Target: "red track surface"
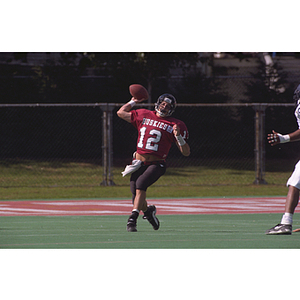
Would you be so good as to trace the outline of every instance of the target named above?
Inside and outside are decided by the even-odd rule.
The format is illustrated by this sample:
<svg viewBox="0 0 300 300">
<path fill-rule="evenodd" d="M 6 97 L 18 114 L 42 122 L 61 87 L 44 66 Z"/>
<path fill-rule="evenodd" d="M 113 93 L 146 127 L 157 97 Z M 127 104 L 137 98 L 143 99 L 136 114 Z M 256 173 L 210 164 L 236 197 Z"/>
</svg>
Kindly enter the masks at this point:
<svg viewBox="0 0 300 300">
<path fill-rule="evenodd" d="M 148 200 L 148 204 L 154 204 L 157 208 L 158 214 L 162 215 L 173 214 L 207 214 L 260 213 L 284 213 L 285 197 L 279 197 L 272 198 L 268 197 L 256 197 L 254 198 L 202 198 L 176 199 L 154 199 Z M 30 200 L 26 201 L 0 201 L 0 216 L 55 216 L 88 215 L 128 215 L 131 211 L 132 207 L 131 200 Z"/>
</svg>

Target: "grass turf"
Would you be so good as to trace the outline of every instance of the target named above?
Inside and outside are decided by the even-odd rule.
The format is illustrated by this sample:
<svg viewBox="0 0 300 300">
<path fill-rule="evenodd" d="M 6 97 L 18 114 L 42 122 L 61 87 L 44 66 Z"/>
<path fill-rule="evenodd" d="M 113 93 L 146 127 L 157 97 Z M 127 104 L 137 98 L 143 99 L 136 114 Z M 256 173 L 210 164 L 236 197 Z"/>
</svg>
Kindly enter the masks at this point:
<svg viewBox="0 0 300 300">
<path fill-rule="evenodd" d="M 138 221 L 138 232 L 129 234 L 126 230 L 127 216 L 99 216 L 31 217 L 27 216 L 17 217 L 0 217 L 0 248 L 5 249 L 298 249 L 300 245 L 300 233 L 295 233 L 291 235 L 275 236 L 268 236 L 264 234 L 265 230 L 277 224 L 282 214 L 227 214 L 225 215 L 160 215 L 161 228 L 155 232 L 148 222 L 140 217 Z M 300 227 L 300 221 L 294 220 L 294 228 Z"/>
<path fill-rule="evenodd" d="M 12 162 L 0 161 L 0 200 L 33 199 L 91 198 L 95 197 L 108 198 L 131 197 L 129 186 L 129 177 L 121 177 L 122 168 L 113 168 L 113 186 L 101 186 L 103 169 L 97 164 L 51 161 L 53 162 L 44 162 L 20 160 Z M 242 168 L 245 164 L 244 160 L 226 161 L 226 166 L 221 159 L 212 164 L 216 167 L 194 166 L 188 166 L 179 168 L 169 167 L 165 175 L 150 187 L 147 192 L 147 197 L 207 197 L 238 196 L 271 196 L 286 195 L 287 191 L 285 184 L 291 173 L 294 162 L 281 161 L 271 164 L 265 178 L 268 184 L 257 185 L 253 183 L 255 179 L 255 171 Z"/>
</svg>

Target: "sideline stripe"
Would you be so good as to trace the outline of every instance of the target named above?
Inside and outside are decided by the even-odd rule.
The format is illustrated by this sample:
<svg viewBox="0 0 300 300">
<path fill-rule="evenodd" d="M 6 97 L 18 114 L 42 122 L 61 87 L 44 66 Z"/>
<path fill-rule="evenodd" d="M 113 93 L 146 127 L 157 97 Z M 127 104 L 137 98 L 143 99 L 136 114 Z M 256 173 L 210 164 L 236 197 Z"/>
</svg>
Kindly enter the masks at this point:
<svg viewBox="0 0 300 300">
<path fill-rule="evenodd" d="M 244 198 L 238 197 L 236 198 L 192 198 L 182 199 L 178 198 L 166 199 L 154 199 L 147 200 L 149 204 L 154 204 L 157 208 L 159 215 L 178 214 L 235 214 L 258 213 L 284 213 L 285 197 L 250 197 Z M 44 200 L 0 201 L 0 216 L 58 216 L 93 215 L 103 216 L 104 215 L 127 215 L 131 212 L 132 206 L 131 200 L 113 200 L 81 199 L 79 200 Z"/>
</svg>

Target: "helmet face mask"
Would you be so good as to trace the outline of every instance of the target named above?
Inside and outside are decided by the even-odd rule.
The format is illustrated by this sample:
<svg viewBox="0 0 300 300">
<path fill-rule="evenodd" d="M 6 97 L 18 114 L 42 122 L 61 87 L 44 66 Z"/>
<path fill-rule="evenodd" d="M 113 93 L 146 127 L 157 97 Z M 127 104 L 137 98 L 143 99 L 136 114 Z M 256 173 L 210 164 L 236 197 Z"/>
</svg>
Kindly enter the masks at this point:
<svg viewBox="0 0 300 300">
<path fill-rule="evenodd" d="M 177 102 L 174 96 L 170 94 L 162 94 L 158 99 L 156 103 L 155 104 L 155 109 L 157 113 L 158 113 L 160 117 L 164 117 L 171 116 L 172 114 L 175 110 Z M 170 108 L 167 112 L 162 111 L 161 108 L 161 104 L 164 102 L 166 102 Z"/>
<path fill-rule="evenodd" d="M 293 99 L 297 106 L 300 104 L 300 83 L 294 92 Z"/>
</svg>

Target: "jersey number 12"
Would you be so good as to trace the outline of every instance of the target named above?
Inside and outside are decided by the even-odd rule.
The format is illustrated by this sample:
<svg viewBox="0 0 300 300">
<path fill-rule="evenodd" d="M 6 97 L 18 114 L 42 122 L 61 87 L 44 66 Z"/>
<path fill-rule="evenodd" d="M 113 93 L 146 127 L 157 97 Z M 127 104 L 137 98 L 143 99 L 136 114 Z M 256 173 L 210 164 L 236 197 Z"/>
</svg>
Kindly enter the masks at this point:
<svg viewBox="0 0 300 300">
<path fill-rule="evenodd" d="M 158 151 L 158 142 L 160 141 L 161 137 L 161 132 L 155 129 L 151 129 L 149 133 L 150 137 L 146 140 L 145 147 L 145 149 L 154 151 Z M 144 141 L 147 127 L 142 127 L 140 130 L 140 138 L 137 146 L 140 148 L 144 148 Z"/>
</svg>

